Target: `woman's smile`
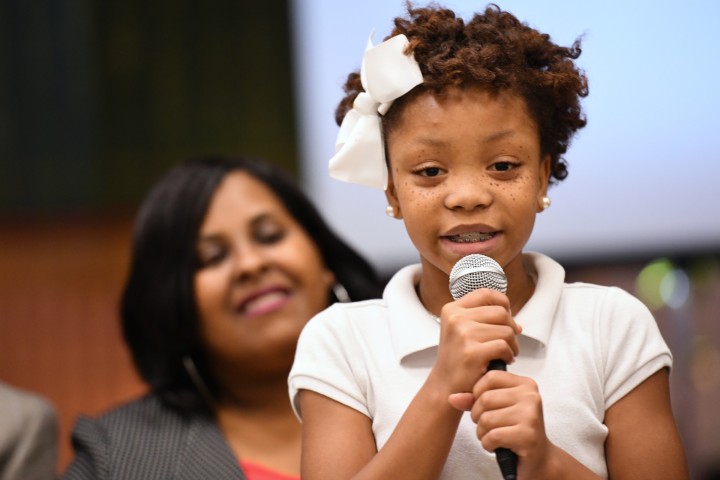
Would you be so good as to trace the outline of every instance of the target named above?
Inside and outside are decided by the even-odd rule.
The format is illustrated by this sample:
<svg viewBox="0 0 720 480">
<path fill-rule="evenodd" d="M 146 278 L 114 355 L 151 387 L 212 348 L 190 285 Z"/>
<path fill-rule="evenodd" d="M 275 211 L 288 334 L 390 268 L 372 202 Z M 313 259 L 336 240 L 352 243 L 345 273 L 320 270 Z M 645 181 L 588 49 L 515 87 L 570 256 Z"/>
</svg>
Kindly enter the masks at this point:
<svg viewBox="0 0 720 480">
<path fill-rule="evenodd" d="M 244 299 L 237 306 L 236 311 L 245 316 L 255 318 L 275 311 L 281 309 L 289 303 L 291 299 L 291 294 L 288 289 L 279 287 L 270 287 L 255 292 Z"/>
</svg>

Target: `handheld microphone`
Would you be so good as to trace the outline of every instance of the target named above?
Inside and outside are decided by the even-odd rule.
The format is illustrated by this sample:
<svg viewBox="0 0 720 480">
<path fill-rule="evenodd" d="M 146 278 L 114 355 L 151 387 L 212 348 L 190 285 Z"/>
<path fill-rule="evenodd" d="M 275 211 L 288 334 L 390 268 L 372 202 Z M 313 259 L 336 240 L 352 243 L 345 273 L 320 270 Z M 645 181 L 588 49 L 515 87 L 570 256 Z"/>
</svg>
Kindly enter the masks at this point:
<svg viewBox="0 0 720 480">
<path fill-rule="evenodd" d="M 487 256 L 479 254 L 471 254 L 460 259 L 454 266 L 450 274 L 449 286 L 452 297 L 456 300 L 468 293 L 481 288 L 489 288 L 505 293 L 507 289 L 507 279 L 501 266 L 494 260 Z M 498 465 L 505 480 L 517 480 L 517 455 L 509 449 L 501 447 L 495 450 Z M 491 361 L 488 366 L 488 370 L 506 370 L 506 365 L 503 360 L 497 359 Z"/>
</svg>

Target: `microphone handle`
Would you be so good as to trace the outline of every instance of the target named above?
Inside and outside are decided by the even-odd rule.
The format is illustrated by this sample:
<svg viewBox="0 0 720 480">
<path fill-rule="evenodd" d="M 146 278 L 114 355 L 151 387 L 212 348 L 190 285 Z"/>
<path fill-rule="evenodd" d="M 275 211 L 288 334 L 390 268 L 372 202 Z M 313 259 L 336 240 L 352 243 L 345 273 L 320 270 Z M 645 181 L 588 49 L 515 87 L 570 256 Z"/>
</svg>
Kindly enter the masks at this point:
<svg viewBox="0 0 720 480">
<path fill-rule="evenodd" d="M 512 450 L 501 447 L 495 450 L 496 458 L 504 480 L 517 480 L 517 455 Z M 488 370 L 497 370 L 506 371 L 506 365 L 504 361 L 499 359 L 489 361 Z"/>
</svg>

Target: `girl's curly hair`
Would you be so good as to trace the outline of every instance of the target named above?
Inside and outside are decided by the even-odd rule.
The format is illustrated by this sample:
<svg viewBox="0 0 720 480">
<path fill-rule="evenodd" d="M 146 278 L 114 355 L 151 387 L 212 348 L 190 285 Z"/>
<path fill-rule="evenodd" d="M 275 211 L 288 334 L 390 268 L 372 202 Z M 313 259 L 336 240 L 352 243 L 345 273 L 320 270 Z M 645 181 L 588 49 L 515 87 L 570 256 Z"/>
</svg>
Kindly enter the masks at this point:
<svg viewBox="0 0 720 480">
<path fill-rule="evenodd" d="M 567 164 L 563 157 L 574 134 L 587 124 L 579 100 L 588 95 L 587 77 L 573 62 L 581 55 L 580 38 L 570 47 L 561 47 L 552 42 L 549 35 L 537 31 L 494 4 L 489 5 L 482 14 L 475 14 L 467 24 L 451 10 L 432 4 L 424 8 L 414 8 L 409 1 L 407 5 L 408 18 L 395 18 L 393 31 L 387 38 L 404 33 L 409 40 L 408 53 L 413 53 L 420 67 L 425 82 L 395 101 L 383 119 L 383 129 L 386 133 L 394 124 L 407 102 L 427 90 L 437 94 L 450 87 L 466 88 L 480 86 L 494 92 L 510 91 L 522 97 L 539 130 L 542 154 L 551 157 L 551 181 L 555 183 L 567 178 Z M 344 87 L 345 95 L 336 109 L 336 120 L 339 124 L 350 109 L 356 96 L 363 91 L 358 71 L 349 75 Z"/>
</svg>

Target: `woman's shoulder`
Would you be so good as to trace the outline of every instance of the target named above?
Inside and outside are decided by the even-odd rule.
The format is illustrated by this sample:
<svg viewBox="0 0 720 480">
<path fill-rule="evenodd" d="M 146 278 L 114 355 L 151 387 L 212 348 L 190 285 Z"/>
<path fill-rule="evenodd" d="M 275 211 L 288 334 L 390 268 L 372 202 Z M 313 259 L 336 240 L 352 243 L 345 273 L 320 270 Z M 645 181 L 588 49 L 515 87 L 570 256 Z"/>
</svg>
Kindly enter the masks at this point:
<svg viewBox="0 0 720 480">
<path fill-rule="evenodd" d="M 105 448 L 110 450 L 132 452 L 134 457 L 140 457 L 151 455 L 154 448 L 166 452 L 180 449 L 188 435 L 192 434 L 213 437 L 217 429 L 212 419 L 199 414 L 184 415 L 164 404 L 158 396 L 150 394 L 117 406 L 95 417 L 83 415 L 78 418 L 72 432 L 73 441 L 79 444 L 89 445 L 99 449 Z"/>
<path fill-rule="evenodd" d="M 232 472 L 231 476 L 219 476 L 209 473 L 207 478 L 238 478 L 239 467 L 216 424 L 211 417 L 200 414 L 185 415 L 167 406 L 156 395 L 149 395 L 118 406 L 96 417 L 82 416 L 76 422 L 72 435 L 76 457 L 62 479 L 111 478 L 167 478 L 169 472 L 184 472 L 183 478 L 200 478 L 200 472 Z"/>
<path fill-rule="evenodd" d="M 146 436 L 163 435 L 173 432 L 177 433 L 187 426 L 189 420 L 179 412 L 165 405 L 158 396 L 149 394 L 117 406 L 95 417 L 81 415 L 75 424 L 74 435 L 97 436 L 102 436 L 105 440 L 110 441 L 138 435 Z"/>
<path fill-rule="evenodd" d="M 147 394 L 141 397 L 124 402 L 110 409 L 95 417 L 95 420 L 102 423 L 110 423 L 137 418 L 143 420 L 150 418 L 161 418 L 165 416 L 176 416 L 177 414 L 171 409 L 165 406 L 157 395 Z"/>
</svg>

